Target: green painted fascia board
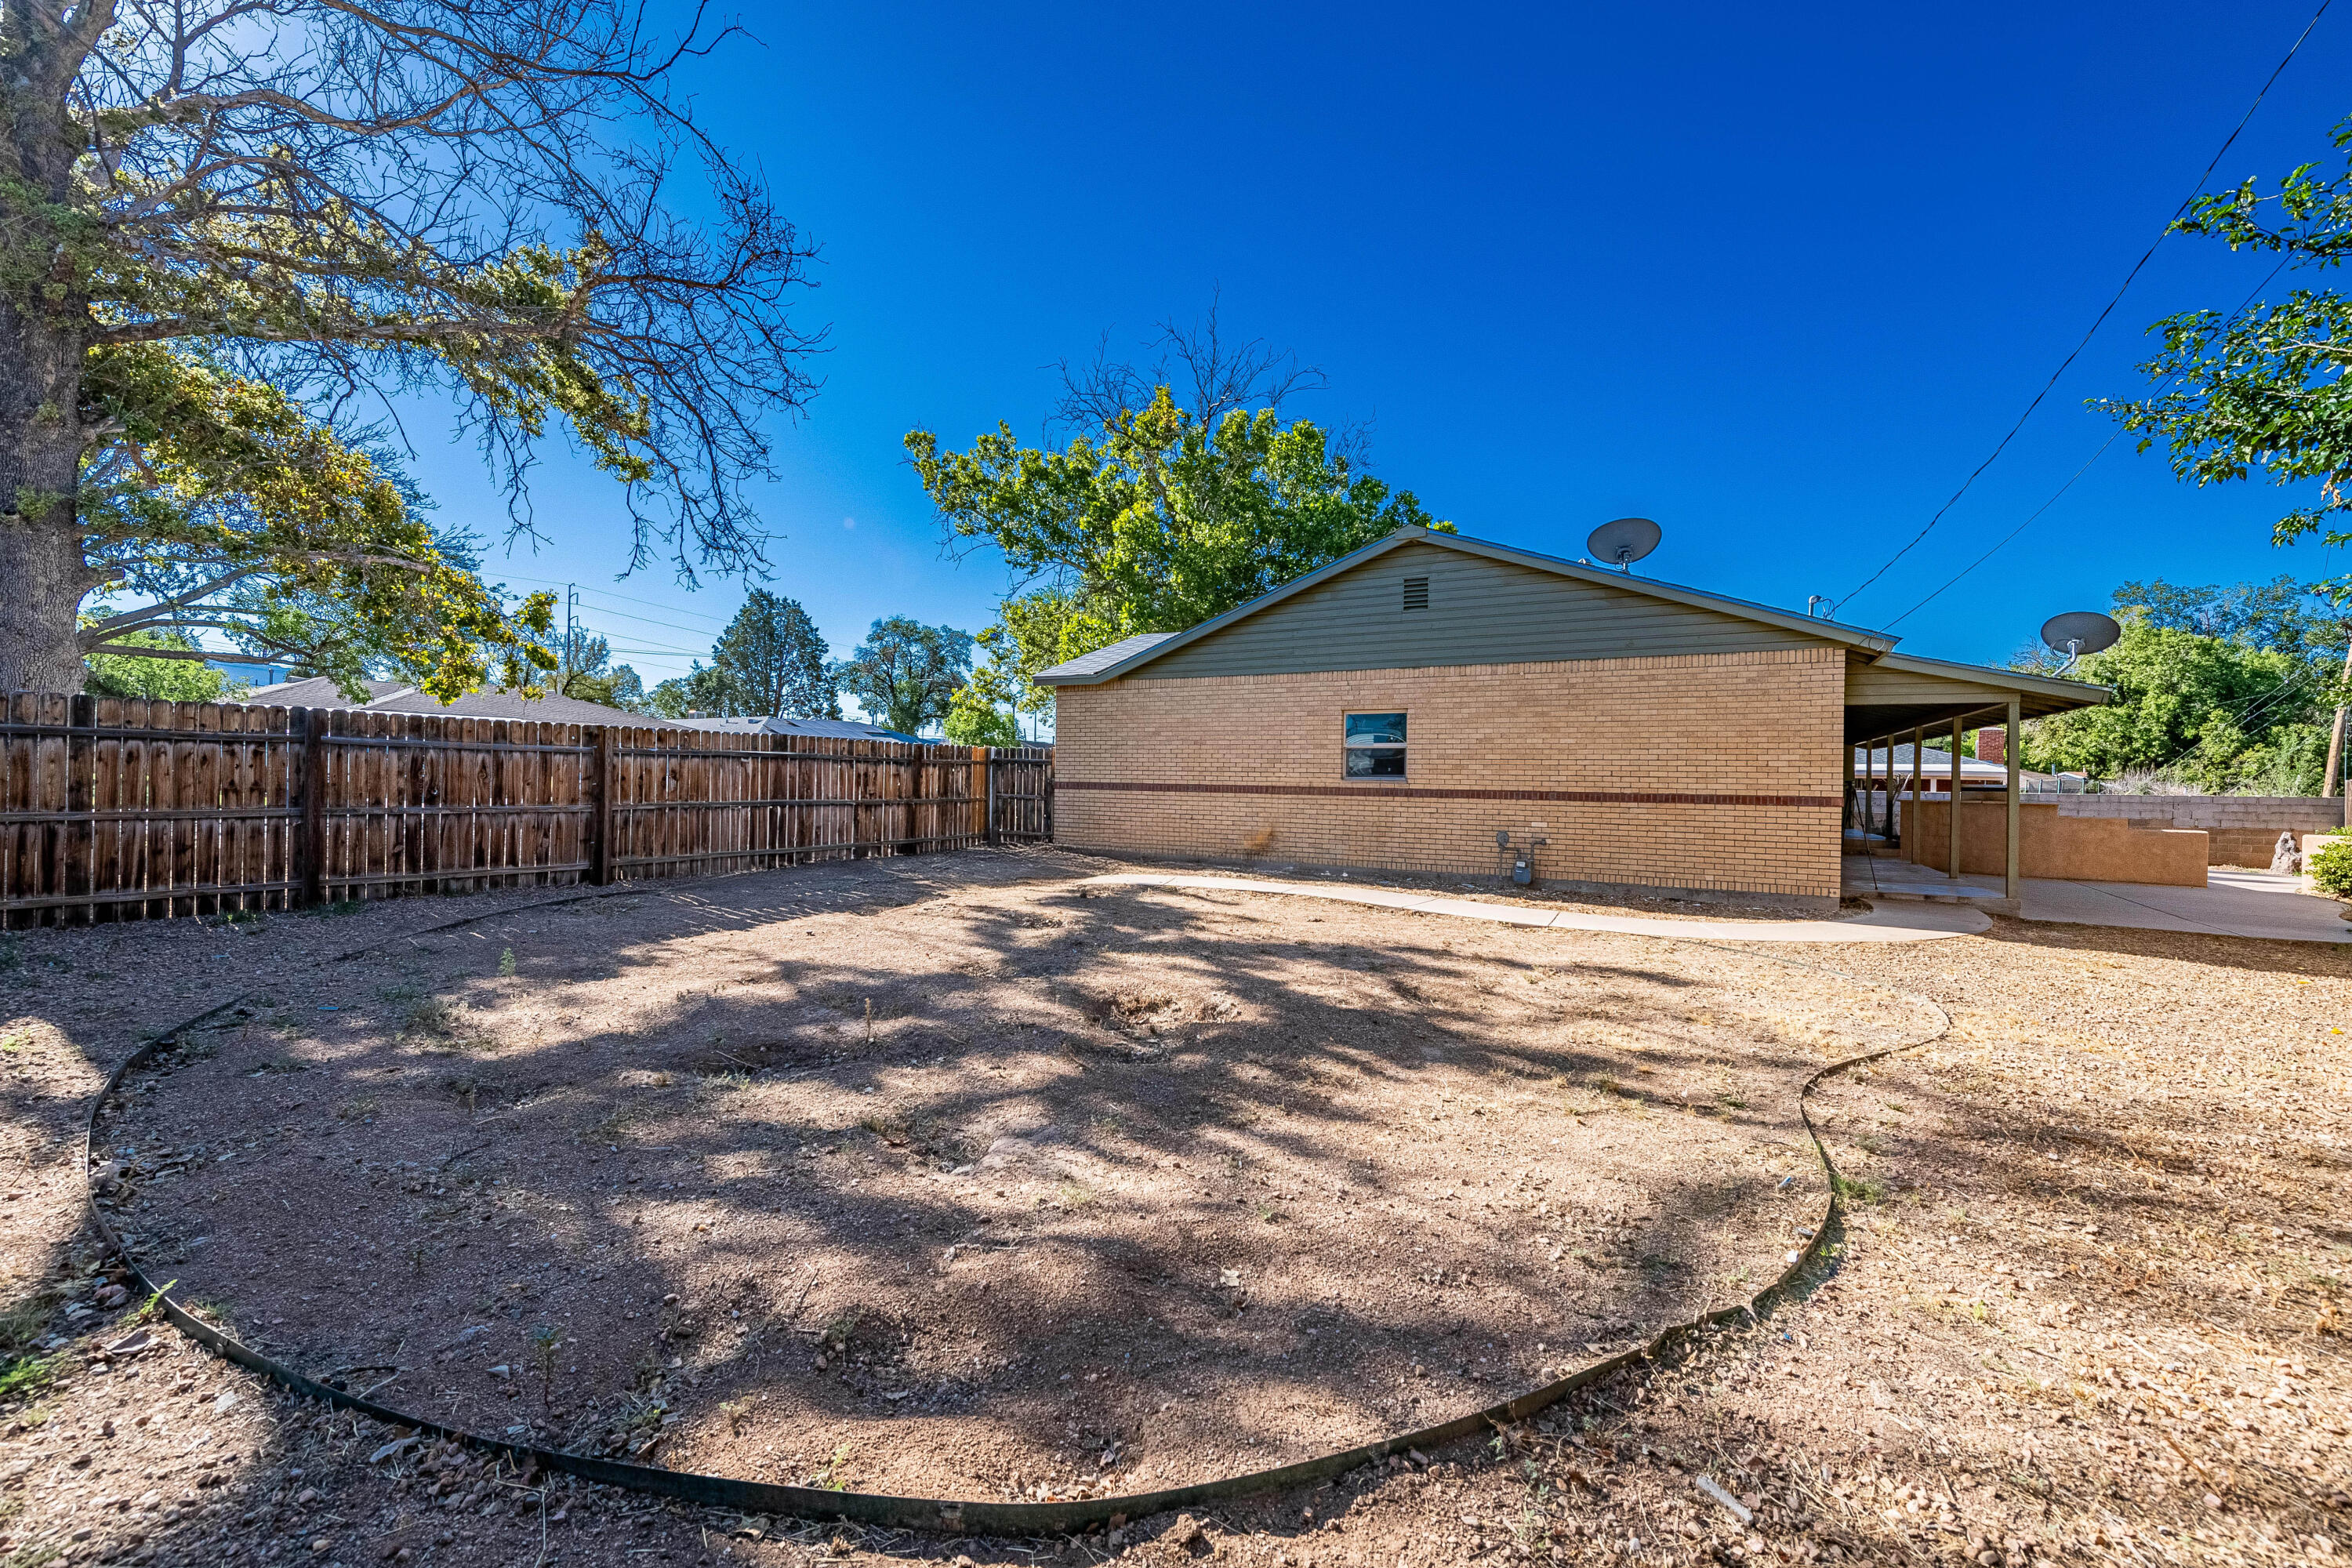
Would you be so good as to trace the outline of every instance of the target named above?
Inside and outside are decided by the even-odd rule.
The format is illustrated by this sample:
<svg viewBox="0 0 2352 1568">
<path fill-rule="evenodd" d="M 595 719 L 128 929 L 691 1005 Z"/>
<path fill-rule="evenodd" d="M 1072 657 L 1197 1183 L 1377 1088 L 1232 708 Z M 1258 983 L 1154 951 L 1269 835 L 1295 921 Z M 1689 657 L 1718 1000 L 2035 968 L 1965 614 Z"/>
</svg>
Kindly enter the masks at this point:
<svg viewBox="0 0 2352 1568">
<path fill-rule="evenodd" d="M 1994 668 L 1887 652 L 1871 660 L 1873 668 L 1896 672 L 1919 674 L 2069 701 L 2077 706 L 2106 705 L 2115 696 L 2114 689 L 2101 685 Z"/>
</svg>

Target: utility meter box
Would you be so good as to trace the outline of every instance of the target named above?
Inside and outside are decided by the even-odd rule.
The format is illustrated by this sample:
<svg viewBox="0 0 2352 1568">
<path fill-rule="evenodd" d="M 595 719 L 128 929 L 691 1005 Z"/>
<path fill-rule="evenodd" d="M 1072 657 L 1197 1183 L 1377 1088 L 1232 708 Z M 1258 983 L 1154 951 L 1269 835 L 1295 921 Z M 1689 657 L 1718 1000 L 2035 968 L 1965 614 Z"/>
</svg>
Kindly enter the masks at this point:
<svg viewBox="0 0 2352 1568">
<path fill-rule="evenodd" d="M 1542 824 L 1522 828 L 1496 830 L 1495 835 L 1501 864 L 1501 874 L 1516 886 L 1532 887 L 1538 874 L 1536 850 L 1548 845 L 1549 838 Z"/>
</svg>

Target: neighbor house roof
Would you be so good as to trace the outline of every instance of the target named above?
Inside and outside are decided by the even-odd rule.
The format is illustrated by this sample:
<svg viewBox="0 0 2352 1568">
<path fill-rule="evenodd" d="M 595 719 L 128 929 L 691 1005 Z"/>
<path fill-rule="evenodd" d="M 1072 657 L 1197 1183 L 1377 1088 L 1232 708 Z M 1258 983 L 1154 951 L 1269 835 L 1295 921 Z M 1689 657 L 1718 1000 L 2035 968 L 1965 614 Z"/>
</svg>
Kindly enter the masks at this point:
<svg viewBox="0 0 2352 1568">
<path fill-rule="evenodd" d="M 473 692 L 447 703 L 423 692 L 409 683 L 395 681 L 367 681 L 368 700 L 362 701 L 345 697 L 332 679 L 321 677 L 256 689 L 246 697 L 247 704 L 317 707 L 410 714 L 592 724 L 658 725 L 668 721 L 606 706 L 558 696 L 527 698 L 510 690 L 494 689 Z"/>
<path fill-rule="evenodd" d="M 1883 781 L 1891 773 L 1899 781 L 1910 773 L 1913 748 L 1906 742 L 1891 748 L 1884 747 L 1853 747 L 1853 770 L 1858 779 L 1867 772 Z M 2007 764 L 1964 756 L 1961 760 L 1961 778 L 1964 783 L 2006 784 Z M 1948 751 L 1924 746 L 1920 753 L 1920 771 L 1924 777 L 1948 777 L 1951 764 Z M 2021 769 L 2024 777 L 2038 778 L 2052 776 Z"/>
<path fill-rule="evenodd" d="M 365 702 L 345 697 L 332 678 L 313 677 L 251 689 L 244 701 L 249 705 L 281 705 L 290 707 L 321 707 L 348 708 L 364 706 Z M 409 689 L 409 682 L 376 680 L 366 682 L 367 700 Z"/>
<path fill-rule="evenodd" d="M 864 721 L 774 716 L 729 716 L 663 721 L 672 726 L 714 732 L 789 734 L 830 738 L 867 739 L 925 744 L 919 737 Z"/>
</svg>

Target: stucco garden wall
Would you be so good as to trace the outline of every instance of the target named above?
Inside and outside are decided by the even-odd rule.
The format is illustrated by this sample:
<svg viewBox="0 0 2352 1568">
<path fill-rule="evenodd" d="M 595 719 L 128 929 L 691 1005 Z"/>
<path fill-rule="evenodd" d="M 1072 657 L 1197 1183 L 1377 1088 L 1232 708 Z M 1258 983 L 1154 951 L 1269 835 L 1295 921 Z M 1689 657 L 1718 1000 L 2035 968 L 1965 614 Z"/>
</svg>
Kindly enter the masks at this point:
<svg viewBox="0 0 2352 1568">
<path fill-rule="evenodd" d="M 2028 795 L 2020 811 L 2020 868 L 2021 877 L 2198 887 L 2207 886 L 2208 837 L 2202 830 L 2175 829 L 2119 816 L 2086 816 L 2066 814 L 2061 798 L 2038 801 Z M 1963 875 L 2002 875 L 2006 868 L 2006 808 L 2003 795 L 1990 793 L 1961 801 L 1961 870 Z M 1941 872 L 1948 868 L 1949 803 L 1932 796 L 1905 803 L 1905 858 Z"/>
</svg>

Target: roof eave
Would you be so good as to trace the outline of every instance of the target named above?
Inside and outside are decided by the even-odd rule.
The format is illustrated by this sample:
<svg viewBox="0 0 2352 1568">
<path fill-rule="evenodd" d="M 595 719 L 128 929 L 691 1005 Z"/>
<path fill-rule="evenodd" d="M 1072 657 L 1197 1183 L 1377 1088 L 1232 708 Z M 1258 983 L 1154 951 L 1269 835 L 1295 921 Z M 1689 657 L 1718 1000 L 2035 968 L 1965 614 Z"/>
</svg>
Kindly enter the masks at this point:
<svg viewBox="0 0 2352 1568">
<path fill-rule="evenodd" d="M 2099 684 L 1910 655 L 1887 653 L 1873 660 L 1878 668 L 1945 677 L 1979 685 L 2005 686 L 2062 700 L 2074 700 L 2084 706 L 2105 706 L 2116 695 L 2115 689 Z"/>
<path fill-rule="evenodd" d="M 1441 535 L 1415 529 L 1413 536 L 1464 552 L 1523 565 L 1598 585 L 1628 590 L 1691 607 L 1736 616 L 1856 648 L 1875 657 L 1892 649 L 1901 639 L 1893 634 L 1799 614 L 1771 606 L 1649 579 L 1538 552 L 1455 535 Z"/>
<path fill-rule="evenodd" d="M 1899 639 L 1887 634 L 1583 565 L 1559 558 L 1409 524 L 1218 616 L 1140 650 L 1101 670 L 1059 676 L 1047 669 L 1032 678 L 1036 684 L 1057 687 L 1099 684 L 1120 679 L 1145 664 L 1213 634 L 1230 625 L 1408 543 L 1424 542 L 1540 570 L 1601 586 L 1624 589 L 1693 607 L 1737 616 L 1856 648 L 1874 658 L 1889 652 Z"/>
</svg>

